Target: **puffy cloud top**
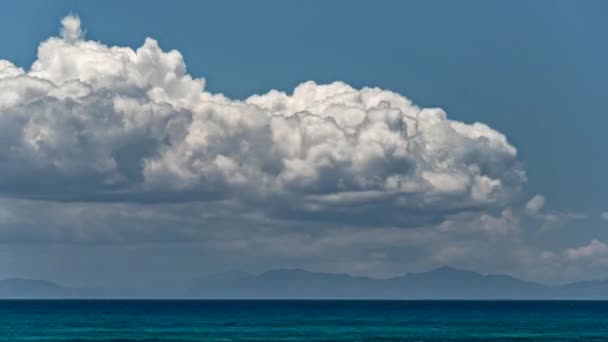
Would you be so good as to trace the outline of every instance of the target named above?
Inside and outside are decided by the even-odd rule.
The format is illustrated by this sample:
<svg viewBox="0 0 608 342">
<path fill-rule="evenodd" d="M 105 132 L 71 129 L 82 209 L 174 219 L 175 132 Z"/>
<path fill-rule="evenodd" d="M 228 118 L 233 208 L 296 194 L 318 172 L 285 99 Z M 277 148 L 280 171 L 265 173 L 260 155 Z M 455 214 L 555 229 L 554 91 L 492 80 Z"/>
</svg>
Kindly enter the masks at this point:
<svg viewBox="0 0 608 342">
<path fill-rule="evenodd" d="M 341 81 L 322 86 L 310 81 L 300 85 L 290 94 L 275 90 L 240 101 L 205 91 L 205 81 L 188 75 L 182 56 L 178 51 L 163 52 L 155 40 L 148 38 L 140 48 L 110 47 L 85 39 L 78 17 L 68 16 L 62 20 L 61 37 L 51 37 L 39 46 L 37 59 L 28 72 L 5 60 L 0 61 L 0 190 L 13 196 L 59 200 L 180 201 L 205 200 L 229 200 L 277 217 L 304 217 L 325 220 L 335 219 L 361 221 L 372 216 L 389 224 L 410 225 L 438 219 L 447 214 L 499 205 L 507 201 L 526 179 L 517 157 L 517 152 L 504 135 L 482 123 L 468 124 L 448 119 L 444 111 L 437 108 L 422 109 L 400 94 L 377 88 L 355 89 Z"/>
<path fill-rule="evenodd" d="M 81 23 L 79 17 L 74 15 L 69 15 L 61 20 L 62 25 L 61 34 L 64 40 L 68 42 L 74 42 L 84 37 L 81 27 Z"/>
</svg>

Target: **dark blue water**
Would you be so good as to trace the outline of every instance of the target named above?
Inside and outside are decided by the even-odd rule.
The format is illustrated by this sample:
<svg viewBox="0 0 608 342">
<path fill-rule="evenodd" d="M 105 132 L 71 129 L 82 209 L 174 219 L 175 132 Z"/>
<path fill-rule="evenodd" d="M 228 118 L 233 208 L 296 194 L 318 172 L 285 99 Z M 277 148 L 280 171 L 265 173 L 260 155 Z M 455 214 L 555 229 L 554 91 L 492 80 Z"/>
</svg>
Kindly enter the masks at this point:
<svg viewBox="0 0 608 342">
<path fill-rule="evenodd" d="M 0 301 L 0 341 L 7 341 L 482 341 L 608 341 L 608 302 L 578 301 L 215 301 Z"/>
</svg>

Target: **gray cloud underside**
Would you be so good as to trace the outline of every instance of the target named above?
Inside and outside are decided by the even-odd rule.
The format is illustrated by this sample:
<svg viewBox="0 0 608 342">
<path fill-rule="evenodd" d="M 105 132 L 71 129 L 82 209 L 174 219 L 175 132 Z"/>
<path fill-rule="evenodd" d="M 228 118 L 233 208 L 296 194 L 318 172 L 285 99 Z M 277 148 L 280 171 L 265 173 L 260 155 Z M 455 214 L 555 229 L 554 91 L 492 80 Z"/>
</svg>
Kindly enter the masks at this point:
<svg viewBox="0 0 608 342">
<path fill-rule="evenodd" d="M 136 203 L 100 203 L 96 202 L 74 203 L 4 199 L 0 203 L 0 239 L 2 246 L 0 262 L 5 274 L 27 276 L 29 272 L 56 280 L 66 277 L 76 282 L 118 280 L 129 279 L 144 286 L 147 281 L 167 279 L 168 274 L 187 280 L 198 274 L 237 268 L 255 271 L 284 267 L 300 267 L 313 270 L 385 277 L 447 265 L 493 273 L 509 273 L 528 279 L 550 282 L 560 282 L 607 276 L 605 270 L 608 263 L 608 246 L 598 239 L 566 248 L 540 247 L 533 237 L 535 233 L 526 226 L 522 213 L 507 209 L 498 214 L 478 213 L 461 213 L 436 224 L 427 224 L 406 229 L 394 227 L 363 226 L 322 222 L 313 225 L 297 220 L 281 221 L 245 211 L 235 203 L 203 202 L 142 204 Z M 90 272 L 92 265 L 98 265 L 95 272 Z"/>
</svg>

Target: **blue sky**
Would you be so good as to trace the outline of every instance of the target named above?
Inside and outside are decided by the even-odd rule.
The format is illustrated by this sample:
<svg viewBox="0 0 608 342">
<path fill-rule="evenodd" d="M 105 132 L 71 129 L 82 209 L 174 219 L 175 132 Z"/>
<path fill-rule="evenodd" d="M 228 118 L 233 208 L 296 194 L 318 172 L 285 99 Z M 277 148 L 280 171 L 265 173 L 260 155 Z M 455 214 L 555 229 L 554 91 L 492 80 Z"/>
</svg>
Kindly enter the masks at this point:
<svg viewBox="0 0 608 342">
<path fill-rule="evenodd" d="M 163 51 L 179 50 L 191 76 L 206 79 L 206 90 L 240 100 L 275 89 L 289 93 L 300 83 L 309 80 L 322 84 L 340 80 L 356 88 L 379 87 L 404 95 L 421 107 L 442 107 L 450 119 L 468 123 L 483 122 L 504 135 L 517 150 L 517 159 L 526 173 L 527 181 L 506 205 L 483 209 L 495 215 L 506 208 L 523 208 L 528 200 L 538 194 L 545 198 L 544 211 L 557 217 L 581 217 L 550 228 L 552 233 L 527 233 L 526 238 L 541 249 L 555 250 L 587 245 L 592 239 L 608 240 L 607 223 L 599 215 L 608 209 L 608 187 L 604 179 L 608 171 L 608 160 L 604 158 L 608 137 L 604 132 L 608 122 L 602 94 L 608 77 L 606 34 L 608 23 L 604 20 L 608 5 L 605 1 L 424 1 L 338 1 L 324 2 L 266 1 L 257 3 L 242 1 L 207 2 L 183 1 L 172 3 L 157 1 L 102 2 L 42 1 L 21 1 L 5 5 L 0 17 L 0 57 L 26 69 L 37 59 L 36 52 L 39 43 L 59 33 L 60 20 L 71 12 L 78 15 L 86 32 L 86 39 L 112 45 L 140 48 L 147 36 L 156 39 Z M 515 274 L 529 275 L 534 272 L 522 265 L 505 270 Z M 528 227 L 546 225 L 527 218 L 521 220 Z M 490 271 L 493 266 L 462 263 L 473 268 Z M 268 265 L 261 261 L 252 268 L 264 269 Z M 306 262 L 298 261 L 297 266 L 310 266 Z M 226 268 L 239 267 L 228 262 Z"/>
</svg>

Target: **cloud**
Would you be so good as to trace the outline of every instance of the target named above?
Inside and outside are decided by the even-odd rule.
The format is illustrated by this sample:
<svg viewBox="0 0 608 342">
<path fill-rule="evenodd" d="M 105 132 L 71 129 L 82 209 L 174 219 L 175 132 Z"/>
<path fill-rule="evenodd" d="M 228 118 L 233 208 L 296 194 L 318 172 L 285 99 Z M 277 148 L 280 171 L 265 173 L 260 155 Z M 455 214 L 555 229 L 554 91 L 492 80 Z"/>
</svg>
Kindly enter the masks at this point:
<svg viewBox="0 0 608 342">
<path fill-rule="evenodd" d="M 600 218 L 603 220 L 608 221 L 608 211 L 604 211 L 606 212 L 602 212 L 600 215 Z"/>
<path fill-rule="evenodd" d="M 122 201 L 145 202 L 233 201 L 281 218 L 311 218 L 319 220 L 369 220 L 371 215 L 380 223 L 406 225 L 439 220 L 446 215 L 498 206 L 508 202 L 525 181 L 525 174 L 517 158 L 517 152 L 504 135 L 482 123 L 467 124 L 449 119 L 443 110 L 436 108 L 421 109 L 400 94 L 377 88 L 356 89 L 342 82 L 320 85 L 310 81 L 301 84 L 290 94 L 275 90 L 243 100 L 234 100 L 205 91 L 205 80 L 189 76 L 181 54 L 174 50 L 164 53 L 155 40 L 148 37 L 140 48 L 112 47 L 86 40 L 78 16 L 68 16 L 62 20 L 61 37 L 52 37 L 40 44 L 37 59 L 27 72 L 8 61 L 0 60 L 0 191 L 6 196 L 57 201 Z"/>
<path fill-rule="evenodd" d="M 520 218 L 509 208 L 503 210 L 500 214 L 496 216 L 488 213 L 478 213 L 473 215 L 453 216 L 441 222 L 438 226 L 439 230 L 445 232 L 449 232 L 465 234 L 476 233 L 482 233 L 490 237 L 501 237 L 510 233 L 517 233 L 520 229 Z"/>
<path fill-rule="evenodd" d="M 543 196 L 539 195 L 535 195 L 526 203 L 525 208 L 526 213 L 530 215 L 535 215 L 539 213 L 544 206 L 545 202 L 545 198 Z"/>
<path fill-rule="evenodd" d="M 30 269 L 54 276 L 67 274 L 80 282 L 86 282 L 90 279 L 120 279 L 136 277 L 144 281 L 180 270 L 188 280 L 200 272 L 219 271 L 237 267 L 255 271 L 281 267 L 299 267 L 315 270 L 377 276 L 392 276 L 415 270 L 425 270 L 447 264 L 474 269 L 487 270 L 513 258 L 510 254 L 519 231 L 516 220 L 508 210 L 500 214 L 474 213 L 453 217 L 446 223 L 401 229 L 397 227 L 342 225 L 322 222 L 312 225 L 306 222 L 274 220 L 245 210 L 241 207 L 208 201 L 183 203 L 111 203 L 85 202 L 81 203 L 32 200 L 0 199 L 0 239 L 3 251 L 10 251 L 12 259 L 4 269 L 7 274 L 27 276 Z M 103 273 L 103 277 L 95 272 L 80 273 L 81 278 L 70 274 L 70 269 L 90 270 L 93 265 Z M 152 272 L 148 271 L 151 259 L 160 264 Z M 118 268 L 106 263 L 110 259 L 120 263 Z"/>
<path fill-rule="evenodd" d="M 564 253 L 565 257 L 570 260 L 576 260 L 593 258 L 594 259 L 601 258 L 599 257 L 606 258 L 608 255 L 608 245 L 594 238 L 588 245 L 575 248 L 568 248 Z"/>
<path fill-rule="evenodd" d="M 77 282 L 132 279 L 145 286 L 148 281 L 164 280 L 171 275 L 189 280 L 200 272 L 212 272 L 235 268 L 257 271 L 283 267 L 299 267 L 313 270 L 373 276 L 394 276 L 413 271 L 422 271 L 446 265 L 488 273 L 507 273 L 525 278 L 553 283 L 584 279 L 606 277 L 605 265 L 608 260 L 604 241 L 598 237 L 588 244 L 566 248 L 560 242 L 552 249 L 551 239 L 555 237 L 554 231 L 525 229 L 525 219 L 520 210 L 507 208 L 498 213 L 484 212 L 470 212 L 455 214 L 438 223 L 429 223 L 404 229 L 394 227 L 328 222 L 285 221 L 260 214 L 242 203 L 219 201 L 202 201 L 167 203 L 60 202 L 56 201 L 0 198 L 0 244 L 9 257 L 1 260 L 6 274 L 28 277 L 71 277 Z M 577 237 L 585 236 L 586 231 L 575 232 Z M 109 260 L 121 265 L 117 269 Z M 151 259 L 156 266 L 150 269 Z M 92 268 L 100 272 L 89 273 Z"/>
<path fill-rule="evenodd" d="M 530 217 L 541 222 L 541 228 L 545 229 L 548 228 L 552 228 L 564 224 L 573 220 L 582 220 L 588 218 L 585 214 L 577 212 L 545 211 L 545 197 L 537 194 L 530 199 L 524 206 L 524 213 Z"/>
<path fill-rule="evenodd" d="M 63 18 L 61 22 L 62 26 L 61 33 L 62 38 L 67 42 L 75 42 L 83 38 L 84 38 L 84 34 L 81 28 L 81 22 L 79 17 L 75 15 L 70 15 Z"/>
<path fill-rule="evenodd" d="M 446 265 L 488 273 L 505 273 L 551 283 L 607 276 L 601 260 L 608 260 L 602 251 L 602 243 L 546 251 L 537 244 L 522 223 L 515 210 L 506 209 L 496 214 L 484 212 L 464 213 L 453 216 L 437 224 L 429 224 L 403 229 L 398 227 L 366 226 L 322 222 L 312 225 L 308 222 L 293 220 L 287 222 L 266 217 L 237 205 L 211 201 L 180 203 L 135 203 L 64 202 L 33 200 L 0 199 L 0 239 L 3 251 L 9 251 L 10 259 L 4 260 L 6 273 L 14 276 L 66 275 L 78 281 L 136 278 L 145 285 L 146 281 L 175 273 L 188 280 L 199 273 L 241 268 L 255 272 L 279 267 L 299 267 L 314 270 L 372 276 L 393 276 L 415 271 L 422 271 Z M 550 241 L 551 231 L 535 238 Z M 101 274 L 87 272 L 91 267 L 104 269 Z M 150 259 L 159 264 L 150 271 Z M 113 260 L 121 266 L 116 268 L 107 260 Z M 84 270 L 71 275 L 72 269 Z"/>
</svg>

